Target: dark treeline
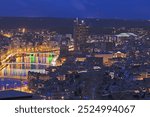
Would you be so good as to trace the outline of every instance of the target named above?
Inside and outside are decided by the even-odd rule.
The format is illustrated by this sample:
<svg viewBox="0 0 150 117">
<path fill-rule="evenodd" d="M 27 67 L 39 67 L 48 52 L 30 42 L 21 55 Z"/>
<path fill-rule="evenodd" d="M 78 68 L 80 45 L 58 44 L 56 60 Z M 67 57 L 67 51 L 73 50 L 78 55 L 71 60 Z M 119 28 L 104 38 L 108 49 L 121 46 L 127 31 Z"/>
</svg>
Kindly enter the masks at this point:
<svg viewBox="0 0 150 117">
<path fill-rule="evenodd" d="M 73 20 L 75 19 L 71 18 L 70 19 L 68 18 L 34 18 L 16 17 L 1 17 L 0 20 L 0 29 L 13 29 L 20 28 L 24 27 L 30 29 L 47 29 L 51 31 L 57 31 L 57 32 L 62 34 L 69 33 L 73 33 Z M 134 28 L 145 28 L 150 29 L 150 21 L 142 20 L 130 20 L 112 19 L 85 19 L 85 20 L 90 27 L 90 33 L 95 34 L 100 33 L 104 34 L 105 33 L 111 33 L 113 27 L 117 28 L 121 27 Z"/>
</svg>

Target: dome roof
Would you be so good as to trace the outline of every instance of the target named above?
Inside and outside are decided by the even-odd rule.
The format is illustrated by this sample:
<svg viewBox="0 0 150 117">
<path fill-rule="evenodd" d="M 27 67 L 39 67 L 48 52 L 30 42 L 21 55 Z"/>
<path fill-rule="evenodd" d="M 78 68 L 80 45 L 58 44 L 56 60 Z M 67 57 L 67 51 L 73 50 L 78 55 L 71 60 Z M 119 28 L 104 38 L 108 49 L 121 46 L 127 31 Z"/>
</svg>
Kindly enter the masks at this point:
<svg viewBox="0 0 150 117">
<path fill-rule="evenodd" d="M 135 37 L 138 36 L 133 33 L 121 33 L 115 36 L 120 37 L 128 37 L 133 36 Z"/>
</svg>

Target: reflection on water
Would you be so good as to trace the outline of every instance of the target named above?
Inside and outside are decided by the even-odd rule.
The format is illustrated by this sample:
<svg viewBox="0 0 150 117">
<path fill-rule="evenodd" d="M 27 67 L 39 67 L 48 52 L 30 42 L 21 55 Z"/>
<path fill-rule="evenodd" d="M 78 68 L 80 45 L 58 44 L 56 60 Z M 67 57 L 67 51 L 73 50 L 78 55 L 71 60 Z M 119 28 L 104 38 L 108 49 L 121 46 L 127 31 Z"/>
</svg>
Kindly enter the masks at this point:
<svg viewBox="0 0 150 117">
<path fill-rule="evenodd" d="M 41 55 L 37 54 L 31 54 L 27 56 L 25 56 L 17 57 L 14 61 L 1 71 L 0 72 L 0 77 L 7 78 L 19 78 L 26 79 L 29 71 L 37 72 L 42 73 L 46 73 L 45 68 L 46 68 L 51 65 L 52 59 L 52 55 L 50 53 L 46 53 L 44 54 L 39 54 Z"/>
</svg>

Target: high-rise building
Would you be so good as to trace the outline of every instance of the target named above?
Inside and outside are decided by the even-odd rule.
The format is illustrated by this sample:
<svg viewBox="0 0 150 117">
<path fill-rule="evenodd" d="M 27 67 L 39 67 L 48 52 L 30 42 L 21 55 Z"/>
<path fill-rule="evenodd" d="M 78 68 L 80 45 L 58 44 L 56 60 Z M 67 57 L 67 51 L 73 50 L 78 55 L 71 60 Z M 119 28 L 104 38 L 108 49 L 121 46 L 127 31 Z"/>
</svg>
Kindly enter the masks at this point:
<svg viewBox="0 0 150 117">
<path fill-rule="evenodd" d="M 69 42 L 70 38 L 65 38 L 64 36 L 61 40 L 60 51 L 60 57 L 67 57 L 67 56 L 69 53 Z"/>
<path fill-rule="evenodd" d="M 74 22 L 74 32 L 73 36 L 74 40 L 75 50 L 79 50 L 82 51 L 81 48 L 85 48 L 83 46 L 85 45 L 88 37 L 89 27 L 90 26 L 87 26 L 84 20 L 80 20 L 77 18 Z"/>
</svg>

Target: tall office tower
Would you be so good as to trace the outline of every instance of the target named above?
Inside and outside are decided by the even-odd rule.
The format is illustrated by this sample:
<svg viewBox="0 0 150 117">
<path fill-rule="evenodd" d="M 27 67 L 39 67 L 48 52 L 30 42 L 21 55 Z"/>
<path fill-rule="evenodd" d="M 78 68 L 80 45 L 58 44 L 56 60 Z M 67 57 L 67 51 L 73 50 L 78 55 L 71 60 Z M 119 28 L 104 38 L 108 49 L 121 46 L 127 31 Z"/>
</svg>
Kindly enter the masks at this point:
<svg viewBox="0 0 150 117">
<path fill-rule="evenodd" d="M 60 57 L 67 57 L 69 54 L 69 44 L 70 38 L 66 38 L 64 36 L 61 40 L 60 51 Z"/>
<path fill-rule="evenodd" d="M 85 45 L 86 45 L 87 37 L 88 39 L 89 26 L 87 26 L 84 20 L 80 20 L 77 18 L 74 22 L 74 34 L 73 34 L 75 49 L 77 51 L 82 51 Z"/>
</svg>

